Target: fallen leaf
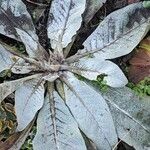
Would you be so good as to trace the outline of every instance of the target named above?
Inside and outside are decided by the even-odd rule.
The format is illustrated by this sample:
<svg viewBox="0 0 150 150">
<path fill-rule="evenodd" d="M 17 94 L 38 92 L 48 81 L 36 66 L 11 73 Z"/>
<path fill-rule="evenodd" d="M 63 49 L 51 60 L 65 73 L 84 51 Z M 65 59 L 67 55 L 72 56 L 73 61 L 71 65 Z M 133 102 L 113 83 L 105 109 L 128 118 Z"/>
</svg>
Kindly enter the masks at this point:
<svg viewBox="0 0 150 150">
<path fill-rule="evenodd" d="M 143 40 L 140 45 L 139 47 L 140 47 L 136 53 L 133 57 L 129 62 L 130 62 L 131 66 L 129 69 L 129 74 L 128 72 L 129 80 L 135 83 L 137 83 L 142 80 L 146 77 L 150 77 L 150 37 L 147 37 L 149 38 Z"/>
</svg>

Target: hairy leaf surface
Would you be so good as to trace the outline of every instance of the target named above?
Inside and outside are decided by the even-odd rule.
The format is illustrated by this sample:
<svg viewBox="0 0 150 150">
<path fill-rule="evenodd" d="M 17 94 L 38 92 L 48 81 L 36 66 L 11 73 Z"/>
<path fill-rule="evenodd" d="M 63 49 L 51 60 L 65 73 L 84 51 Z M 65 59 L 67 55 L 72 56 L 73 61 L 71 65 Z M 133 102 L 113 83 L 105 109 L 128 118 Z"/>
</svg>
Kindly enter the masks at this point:
<svg viewBox="0 0 150 150">
<path fill-rule="evenodd" d="M 38 77 L 40 77 L 40 75 L 34 75 L 26 77 L 16 80 L 9 81 L 5 81 L 5 82 L 0 84 L 0 102 L 3 100 L 9 95 L 15 91 L 21 86 L 25 83 L 24 82 L 28 81 L 29 80 L 34 79 Z"/>
<path fill-rule="evenodd" d="M 85 9 L 86 1 L 87 0 L 60 0 L 54 0 L 52 3 L 52 5 L 50 11 L 48 25 L 48 35 L 50 39 L 52 48 L 55 49 L 57 44 L 57 49 L 60 42 L 61 42 L 62 46 L 62 47 L 66 47 L 71 41 L 72 37 L 76 34 L 77 30 L 80 28 L 82 20 L 82 18 L 81 16 Z"/>
<path fill-rule="evenodd" d="M 18 126 L 16 132 L 26 131 L 26 127 L 34 120 L 37 113 L 37 133 L 35 138 L 33 144 L 35 150 L 86 150 L 85 142 L 88 141 L 96 148 L 102 150 L 113 150 L 118 143 L 118 137 L 139 150 L 145 150 L 150 148 L 150 139 L 149 135 L 150 129 L 149 124 L 150 106 L 149 102 L 143 101 L 139 101 L 139 99 L 132 97 L 132 92 L 127 89 L 113 89 L 102 95 L 96 91 L 86 83 L 79 80 L 77 74 L 81 75 L 91 80 L 95 80 L 99 74 L 102 76 L 109 86 L 116 87 L 124 86 L 128 81 L 120 69 L 114 64 L 108 60 L 128 54 L 140 41 L 147 32 L 150 26 L 150 10 L 143 7 L 141 3 L 133 4 L 116 11 L 107 16 L 100 24 L 96 30 L 87 39 L 83 44 L 83 50 L 81 44 L 77 42 L 80 27 L 86 25 L 85 21 L 90 21 L 93 16 L 106 0 L 53 0 L 50 7 L 48 7 L 36 25 L 36 32 L 31 18 L 24 4 L 21 0 L 0 0 L 0 32 L 8 41 L 12 38 L 20 41 L 26 46 L 26 51 L 24 54 L 12 49 L 5 43 L 4 38 L 0 44 L 0 73 L 6 73 L 6 77 L 9 81 L 0 84 L 0 102 L 13 92 L 15 93 L 15 110 L 17 117 Z M 13 140 L 15 141 L 13 149 L 19 149 L 24 140 L 27 137 L 28 131 L 16 141 L 17 136 Z M 40 41 L 46 49 L 45 51 L 40 44 L 38 36 L 40 37 Z M 48 44 L 42 43 L 43 39 Z M 79 51 L 74 56 L 72 53 Z M 11 73 L 11 78 L 6 72 Z M 17 77 L 18 80 L 10 80 Z M 126 137 L 122 135 L 129 133 Z M 41 33 L 44 38 L 41 40 Z M 49 45 L 47 42 L 50 40 Z M 46 31 L 48 35 L 45 35 Z"/>
<path fill-rule="evenodd" d="M 50 149 L 55 150 L 86 150 L 86 147 L 82 136 L 78 128 L 78 126 L 70 112 L 64 102 L 60 97 L 56 91 L 51 87 L 48 88 L 50 88 L 48 93 L 45 99 L 44 105 L 42 109 L 39 114 L 37 121 L 37 133 L 35 137 L 33 142 L 33 146 L 35 150 L 40 150 L 44 149 L 46 150 Z"/>
<path fill-rule="evenodd" d="M 4 69 L 5 70 L 12 68 L 10 67 L 14 65 L 16 61 L 15 62 L 16 58 L 16 57 L 10 53 L 4 48 L 6 47 L 3 47 L 0 43 L 0 71 L 1 73 Z"/>
<path fill-rule="evenodd" d="M 150 102 L 149 100 L 145 98 L 141 98 L 141 99 L 134 94 L 131 90 L 126 87 L 119 89 L 111 89 L 106 93 L 104 94 L 105 98 L 108 103 L 110 107 L 110 110 L 116 126 L 116 128 L 119 138 L 135 148 L 137 150 L 148 150 L 150 147 L 150 125 L 149 127 L 150 119 Z"/>
<path fill-rule="evenodd" d="M 96 80 L 98 75 L 103 75 L 105 76 L 104 79 L 107 83 L 106 84 L 112 87 L 121 87 L 126 85 L 128 81 L 123 73 L 117 65 L 109 61 L 100 61 L 99 59 L 95 58 L 81 58 L 79 62 L 74 64 L 77 67 L 82 68 L 78 70 L 74 70 L 74 72 L 79 74 L 90 80 Z"/>
<path fill-rule="evenodd" d="M 0 33 L 2 34 L 18 40 L 21 40 L 17 33 L 16 29 L 14 28 L 19 28 L 23 30 L 29 34 L 32 34 L 35 29 L 34 28 L 34 24 L 33 26 L 32 20 L 28 12 L 24 3 L 20 0 L 11 0 L 7 1 L 5 0 L 1 0 L 0 3 Z"/>
<path fill-rule="evenodd" d="M 33 119 L 38 110 L 43 106 L 44 98 L 44 87 L 43 82 L 39 79 L 31 79 L 33 80 L 26 81 L 21 87 L 16 90 L 15 95 L 15 107 L 18 124 L 17 130 L 21 131 L 26 128 L 26 127 Z"/>
<path fill-rule="evenodd" d="M 72 90 L 65 86 L 65 89 L 66 103 L 70 109 L 73 115 L 77 121 L 81 130 L 85 133 L 87 137 L 91 139 L 96 145 L 98 149 L 106 149 L 108 150 L 112 148 L 117 142 L 117 137 L 114 126 L 112 118 L 107 105 L 105 101 L 101 96 L 100 94 L 90 87 L 85 83 L 80 81 L 73 76 L 72 74 L 68 74 L 68 79 L 69 83 L 73 86 Z"/>
<path fill-rule="evenodd" d="M 150 14 L 150 10 L 145 8 L 143 8 L 142 3 L 135 3 L 137 4 L 132 4 L 122 9 L 120 9 L 114 12 L 109 15 L 104 19 L 93 33 L 88 38 L 83 44 L 84 46 L 84 50 L 81 50 L 81 53 L 89 51 L 91 53 L 98 52 L 94 54 L 94 56 L 99 58 L 100 59 L 110 59 L 122 56 L 127 54 L 133 50 L 139 43 L 143 37 L 147 32 L 149 28 Z"/>
<path fill-rule="evenodd" d="M 8 48 L 0 44 L 0 72 L 4 71 L 5 70 L 9 70 L 13 72 L 13 73 L 20 74 L 24 74 L 28 73 L 33 70 L 35 71 L 37 68 L 34 66 L 28 63 L 27 63 L 21 58 L 11 53 L 6 49 Z"/>
<path fill-rule="evenodd" d="M 26 47 L 26 50 L 27 52 L 30 56 L 35 58 L 36 57 L 42 58 L 46 57 L 45 55 L 46 52 L 43 50 L 38 41 L 38 37 L 36 34 L 34 26 L 32 22 L 31 16 L 29 14 L 24 3 L 20 0 L 11 0 L 7 1 L 3 0 L 0 3 L 0 33 L 4 35 L 15 39 L 23 42 Z"/>
</svg>

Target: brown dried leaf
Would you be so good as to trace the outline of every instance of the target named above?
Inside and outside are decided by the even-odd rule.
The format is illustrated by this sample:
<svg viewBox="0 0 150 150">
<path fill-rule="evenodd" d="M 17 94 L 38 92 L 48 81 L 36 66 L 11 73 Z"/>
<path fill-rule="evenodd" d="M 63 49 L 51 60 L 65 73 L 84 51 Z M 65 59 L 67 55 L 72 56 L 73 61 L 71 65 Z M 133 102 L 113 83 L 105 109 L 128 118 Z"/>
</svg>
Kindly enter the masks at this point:
<svg viewBox="0 0 150 150">
<path fill-rule="evenodd" d="M 141 42 L 139 50 L 138 50 L 134 56 L 130 61 L 131 67 L 130 67 L 128 75 L 130 80 L 135 83 L 137 83 L 142 80 L 146 77 L 150 77 L 150 37 L 146 38 L 148 39 L 145 39 Z"/>
<path fill-rule="evenodd" d="M 28 135 L 34 123 L 35 119 L 34 119 L 26 129 L 21 132 L 18 132 L 9 137 L 6 141 L 0 144 L 0 150 L 9 150 L 7 149 L 12 150 L 20 150 L 21 147 Z"/>
</svg>

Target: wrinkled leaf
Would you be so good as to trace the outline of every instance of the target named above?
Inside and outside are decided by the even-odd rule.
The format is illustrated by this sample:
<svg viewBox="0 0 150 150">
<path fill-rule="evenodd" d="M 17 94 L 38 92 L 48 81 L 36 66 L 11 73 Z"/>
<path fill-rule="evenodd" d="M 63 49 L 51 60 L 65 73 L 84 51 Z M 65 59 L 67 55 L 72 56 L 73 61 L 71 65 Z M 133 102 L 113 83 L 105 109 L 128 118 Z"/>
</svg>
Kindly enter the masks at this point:
<svg viewBox="0 0 150 150">
<path fill-rule="evenodd" d="M 112 114 L 113 119 L 115 123 L 116 128 L 119 138 L 124 141 L 128 144 L 132 146 L 137 150 L 148 150 L 150 147 L 150 125 L 149 127 L 150 121 L 150 102 L 148 98 L 143 98 L 141 99 L 134 94 L 131 90 L 126 87 L 119 89 L 111 89 L 106 93 L 103 95 L 108 103 L 109 107 L 110 105 L 110 110 Z"/>
<path fill-rule="evenodd" d="M 86 150 L 86 147 L 82 136 L 78 128 L 78 126 L 74 119 L 69 110 L 62 99 L 60 97 L 56 91 L 54 91 L 53 87 L 49 85 L 48 93 L 45 99 L 44 105 L 42 109 L 39 114 L 37 121 L 37 133 L 33 141 L 33 148 L 36 150 L 46 149 L 45 150 L 51 149 L 56 150 L 54 149 L 61 150 Z"/>
<path fill-rule="evenodd" d="M 117 142 L 117 137 L 114 126 L 112 118 L 107 105 L 104 99 L 95 90 L 90 87 L 85 83 L 80 81 L 73 76 L 72 74 L 68 74 L 68 78 L 67 78 L 69 82 L 73 87 L 72 91 L 71 89 L 70 89 L 66 86 L 64 87 L 65 89 L 66 103 L 70 109 L 73 115 L 77 121 L 81 130 L 83 131 L 85 135 L 93 141 L 96 145 L 98 149 L 108 149 L 106 150 L 112 149 L 112 148 Z"/>
<path fill-rule="evenodd" d="M 24 82 L 24 84 L 17 89 L 15 93 L 15 108 L 17 119 L 18 125 L 17 130 L 20 131 L 21 131 L 26 128 L 26 127 L 33 119 L 38 110 L 43 106 L 44 98 L 44 86 L 42 81 L 39 80 L 41 79 L 34 79 Z"/>
</svg>

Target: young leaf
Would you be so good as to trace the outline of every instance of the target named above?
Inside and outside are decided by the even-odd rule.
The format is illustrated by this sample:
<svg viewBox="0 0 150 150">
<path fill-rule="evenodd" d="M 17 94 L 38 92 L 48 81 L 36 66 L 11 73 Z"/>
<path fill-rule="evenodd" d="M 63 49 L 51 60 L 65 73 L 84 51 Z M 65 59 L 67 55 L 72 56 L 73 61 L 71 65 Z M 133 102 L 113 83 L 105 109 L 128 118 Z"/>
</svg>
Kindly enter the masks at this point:
<svg viewBox="0 0 150 150">
<path fill-rule="evenodd" d="M 50 39 L 51 45 L 53 49 L 56 49 L 56 45 L 61 42 L 63 48 L 67 46 L 71 41 L 72 37 L 76 34 L 77 30 L 80 28 L 82 20 L 82 16 L 81 16 L 85 9 L 86 1 L 87 0 L 61 0 L 63 1 L 57 0 L 53 0 L 52 3 L 49 16 L 48 27 L 48 36 Z M 60 50 L 62 50 L 61 48 Z"/>
<path fill-rule="evenodd" d="M 141 98 L 143 99 L 141 99 L 134 94 L 129 88 L 125 87 L 124 88 L 118 89 L 112 89 L 108 90 L 108 92 L 103 94 L 104 97 L 108 103 L 109 107 L 110 105 L 110 110 L 112 114 L 113 119 L 115 123 L 116 128 L 119 138 L 124 141 L 128 144 L 132 146 L 137 150 L 148 150 L 150 147 L 150 128 L 149 124 L 150 120 L 149 114 L 150 116 L 150 102 L 147 97 L 147 99 Z"/>
<path fill-rule="evenodd" d="M 36 67 L 30 64 L 25 62 L 26 61 L 21 58 L 9 52 L 7 48 L 1 44 L 0 45 L 0 65 L 1 63 L 0 68 L 0 72 L 4 71 L 5 70 L 9 70 L 13 72 L 14 73 L 21 74 L 25 74 L 37 69 Z"/>
<path fill-rule="evenodd" d="M 21 39 L 24 44 L 26 48 L 26 50 L 29 56 L 33 58 L 38 58 L 38 60 L 47 59 L 48 55 L 47 57 L 48 54 L 47 53 L 43 48 L 38 41 L 38 37 L 33 29 L 34 32 L 32 34 L 28 34 L 28 33 L 18 28 L 16 28 L 16 30 Z"/>
<path fill-rule="evenodd" d="M 50 149 L 55 150 L 55 149 L 60 150 L 86 150 L 86 147 L 84 141 L 77 124 L 74 119 L 69 110 L 62 99 L 61 98 L 56 91 L 55 92 L 52 85 L 51 87 L 49 83 L 48 91 L 47 95 L 45 99 L 44 105 L 40 112 L 38 116 L 37 123 L 37 133 L 33 141 L 33 148 L 36 150 L 46 149 Z"/>
<path fill-rule="evenodd" d="M 150 14 L 150 10 L 145 8 L 143 8 L 142 3 L 135 3 L 137 4 L 132 4 L 116 11 L 107 16 L 100 24 L 97 28 L 88 38 L 83 44 L 84 46 L 84 50 L 81 50 L 81 54 L 82 53 L 89 51 L 89 53 L 95 53 L 94 56 L 99 58 L 100 59 L 111 59 L 125 55 L 132 51 L 138 44 L 147 32 L 149 28 Z"/>
<path fill-rule="evenodd" d="M 26 127 L 33 119 L 38 110 L 43 106 L 44 98 L 44 86 L 42 81 L 38 79 L 34 79 L 24 82 L 24 84 L 15 91 L 15 107 L 17 119 L 18 125 L 17 130 L 20 131 L 21 131 L 26 128 Z"/>
<path fill-rule="evenodd" d="M 64 88 L 65 90 L 65 94 L 66 98 L 65 98 L 67 106 L 69 107 L 72 113 L 79 125 L 79 128 L 83 131 L 85 135 L 95 143 L 98 149 L 108 149 L 106 150 L 112 149 L 112 148 L 117 142 L 117 137 L 111 114 L 107 105 L 105 101 L 101 96 L 100 94 L 90 87 L 85 83 L 80 81 L 73 76 L 75 75 L 70 74 L 66 74 L 68 75 L 67 79 L 69 83 L 73 86 L 73 88 L 66 86 Z"/>
</svg>

